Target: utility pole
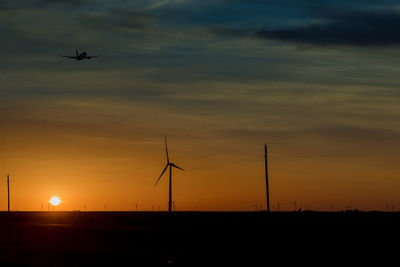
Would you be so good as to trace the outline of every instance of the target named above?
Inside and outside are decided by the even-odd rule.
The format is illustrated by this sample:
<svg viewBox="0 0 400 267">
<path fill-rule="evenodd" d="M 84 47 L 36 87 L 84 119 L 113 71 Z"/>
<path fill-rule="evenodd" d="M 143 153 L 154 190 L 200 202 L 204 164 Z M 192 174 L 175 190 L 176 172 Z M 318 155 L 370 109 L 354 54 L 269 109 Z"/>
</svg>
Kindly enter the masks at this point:
<svg viewBox="0 0 400 267">
<path fill-rule="evenodd" d="M 8 212 L 10 212 L 10 196 L 9 181 L 9 175 L 7 175 L 7 183 L 8 197 Z"/>
<path fill-rule="evenodd" d="M 270 210 L 270 206 L 269 193 L 269 188 L 268 173 L 267 150 L 267 146 L 265 143 L 265 165 L 266 181 L 266 190 L 267 206 L 267 211 L 269 214 Z"/>
<path fill-rule="evenodd" d="M 170 170 L 169 177 L 169 195 L 168 212 L 171 213 L 172 211 L 172 167 L 170 167 L 169 172 Z"/>
</svg>

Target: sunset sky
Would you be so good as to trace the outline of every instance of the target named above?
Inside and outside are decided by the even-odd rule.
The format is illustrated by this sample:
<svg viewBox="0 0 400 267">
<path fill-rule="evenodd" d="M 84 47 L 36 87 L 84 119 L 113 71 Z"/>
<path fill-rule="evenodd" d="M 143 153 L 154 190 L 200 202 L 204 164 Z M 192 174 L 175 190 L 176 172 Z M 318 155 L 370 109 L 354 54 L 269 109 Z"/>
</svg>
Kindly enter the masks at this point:
<svg viewBox="0 0 400 267">
<path fill-rule="evenodd" d="M 54 195 L 63 201 L 55 210 L 105 210 L 135 210 L 137 203 L 139 210 L 168 209 L 168 175 L 155 188 L 154 184 L 166 164 L 163 135 L 167 136 L 171 159 L 186 171 L 174 170 L 173 195 L 177 210 L 254 210 L 256 205 L 265 209 L 264 143 L 269 145 L 270 196 L 272 210 L 293 210 L 295 200 L 299 208 L 318 210 L 362 209 L 386 209 L 387 205 L 400 209 L 400 34 L 400 6 L 397 1 L 355 0 L 205 0 L 98 0 L 2 0 L 0 7 L 0 210 L 7 210 L 6 175 L 10 174 L 12 192 L 11 206 L 12 210 L 41 210 Z M 75 55 L 75 49 L 102 57 L 78 62 L 58 55 Z"/>
</svg>

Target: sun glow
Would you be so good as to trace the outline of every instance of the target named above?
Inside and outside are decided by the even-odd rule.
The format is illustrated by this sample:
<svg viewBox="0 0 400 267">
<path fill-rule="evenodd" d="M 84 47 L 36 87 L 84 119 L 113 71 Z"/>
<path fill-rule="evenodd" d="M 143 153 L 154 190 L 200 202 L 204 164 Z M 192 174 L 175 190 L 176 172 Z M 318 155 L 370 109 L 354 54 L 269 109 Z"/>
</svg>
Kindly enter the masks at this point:
<svg viewBox="0 0 400 267">
<path fill-rule="evenodd" d="M 49 202 L 54 206 L 56 206 L 60 204 L 61 202 L 60 198 L 56 196 L 53 196 L 50 200 Z"/>
</svg>

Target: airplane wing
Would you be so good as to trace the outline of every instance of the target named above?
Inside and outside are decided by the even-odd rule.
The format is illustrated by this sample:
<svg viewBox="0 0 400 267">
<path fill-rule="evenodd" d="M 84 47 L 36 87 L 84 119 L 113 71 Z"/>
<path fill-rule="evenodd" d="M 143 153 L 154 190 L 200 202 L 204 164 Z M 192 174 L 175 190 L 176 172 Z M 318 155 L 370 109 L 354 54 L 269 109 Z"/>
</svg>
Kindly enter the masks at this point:
<svg viewBox="0 0 400 267">
<path fill-rule="evenodd" d="M 85 58 L 89 59 L 93 58 L 100 57 L 100 55 L 95 55 L 97 56 L 88 56 Z"/>
<path fill-rule="evenodd" d="M 69 58 L 76 59 L 76 56 L 70 56 L 58 55 L 61 57 Z"/>
</svg>

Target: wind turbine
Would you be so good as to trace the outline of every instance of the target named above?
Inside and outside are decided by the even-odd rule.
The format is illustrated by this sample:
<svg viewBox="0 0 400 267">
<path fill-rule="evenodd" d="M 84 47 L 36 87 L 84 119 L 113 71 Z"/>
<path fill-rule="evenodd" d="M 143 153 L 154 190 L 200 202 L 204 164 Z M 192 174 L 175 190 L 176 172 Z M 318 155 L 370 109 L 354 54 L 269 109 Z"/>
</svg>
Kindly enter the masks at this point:
<svg viewBox="0 0 400 267">
<path fill-rule="evenodd" d="M 173 167 L 184 171 L 184 169 L 178 166 L 171 162 L 170 163 L 169 157 L 167 145 L 167 139 L 165 136 L 165 142 L 166 154 L 167 162 L 166 166 L 157 180 L 155 184 L 155 187 L 165 172 L 168 168 L 169 166 L 169 199 L 168 208 L 168 212 L 172 212 L 172 169 Z"/>
</svg>

